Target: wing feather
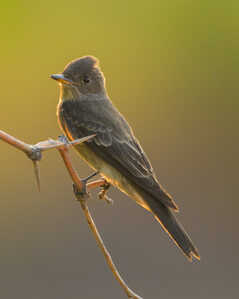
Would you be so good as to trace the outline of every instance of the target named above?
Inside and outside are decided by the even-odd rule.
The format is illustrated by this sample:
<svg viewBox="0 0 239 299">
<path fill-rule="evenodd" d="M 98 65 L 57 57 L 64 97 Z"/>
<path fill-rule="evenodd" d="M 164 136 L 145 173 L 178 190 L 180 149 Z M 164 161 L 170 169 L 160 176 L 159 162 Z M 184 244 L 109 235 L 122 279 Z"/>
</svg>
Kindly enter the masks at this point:
<svg viewBox="0 0 239 299">
<path fill-rule="evenodd" d="M 148 159 L 136 138 L 134 136 L 126 121 L 112 110 L 110 112 L 110 116 L 106 113 L 99 113 L 102 111 L 94 111 L 93 107 L 91 107 L 89 103 L 82 109 L 82 103 L 80 104 L 75 101 L 67 101 L 62 104 L 60 111 L 61 115 L 60 119 L 64 122 L 63 128 L 66 126 L 74 138 L 80 138 L 89 135 L 96 134 L 95 138 L 87 143 L 91 150 L 92 150 L 102 158 L 109 163 L 114 166 L 124 175 L 140 188 L 142 188 L 154 197 L 173 209 L 177 210 L 177 207 L 170 195 L 165 192 L 158 182 L 155 176 L 151 165 Z M 75 113 L 71 113 L 73 109 Z"/>
</svg>

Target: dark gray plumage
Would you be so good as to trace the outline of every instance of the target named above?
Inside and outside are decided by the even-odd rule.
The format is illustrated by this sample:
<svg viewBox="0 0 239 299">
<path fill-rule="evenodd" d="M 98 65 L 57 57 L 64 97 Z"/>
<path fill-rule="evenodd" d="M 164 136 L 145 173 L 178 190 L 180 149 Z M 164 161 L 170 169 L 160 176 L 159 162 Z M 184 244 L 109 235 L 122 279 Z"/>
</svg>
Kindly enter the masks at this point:
<svg viewBox="0 0 239 299">
<path fill-rule="evenodd" d="M 97 134 L 94 139 L 82 145 L 75 146 L 84 159 L 89 163 L 91 167 L 99 171 L 111 183 L 127 194 L 142 206 L 153 213 L 155 217 L 178 245 L 190 260 L 193 256 L 199 259 L 199 255 L 197 250 L 188 236 L 173 214 L 172 210 L 177 210 L 177 206 L 171 197 L 162 187 L 157 180 L 151 165 L 148 159 L 125 119 L 113 105 L 106 93 L 104 81 L 104 77 L 98 66 L 98 61 L 90 55 L 76 60 L 67 65 L 62 75 L 52 76 L 60 82 L 61 90 L 60 102 L 58 106 L 58 116 L 61 127 L 70 139 L 74 139 L 93 134 Z"/>
</svg>

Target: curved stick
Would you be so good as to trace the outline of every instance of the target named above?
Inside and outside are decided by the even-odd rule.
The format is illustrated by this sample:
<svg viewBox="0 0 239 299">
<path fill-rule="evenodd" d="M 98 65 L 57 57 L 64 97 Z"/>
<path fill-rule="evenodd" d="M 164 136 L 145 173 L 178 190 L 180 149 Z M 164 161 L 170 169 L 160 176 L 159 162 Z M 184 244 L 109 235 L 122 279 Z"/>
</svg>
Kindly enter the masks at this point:
<svg viewBox="0 0 239 299">
<path fill-rule="evenodd" d="M 100 234 L 96 226 L 88 208 L 87 204 L 87 200 L 82 192 L 83 186 L 82 182 L 73 167 L 70 158 L 69 153 L 67 147 L 58 149 L 64 162 L 67 169 L 74 183 L 74 191 L 76 198 L 80 203 L 86 219 L 89 226 L 95 238 L 97 243 L 101 250 L 111 271 L 126 293 L 129 298 L 138 299 L 144 299 L 141 297 L 131 290 L 121 276 L 116 267 L 109 252 L 105 246 Z M 87 184 L 87 188 L 91 189 L 105 184 L 105 180 L 101 179 Z"/>
<path fill-rule="evenodd" d="M 7 143 L 16 148 L 27 154 L 27 157 L 33 161 L 35 173 L 39 190 L 40 188 L 39 166 L 38 163 L 42 157 L 42 152 L 46 150 L 53 149 L 58 149 L 65 164 L 65 166 L 69 173 L 73 182 L 75 187 L 74 192 L 76 197 L 80 202 L 83 211 L 89 226 L 95 238 L 97 243 L 101 250 L 113 274 L 120 284 L 129 298 L 138 299 L 144 299 L 135 293 L 130 289 L 122 278 L 115 265 L 108 250 L 106 248 L 98 230 L 91 215 L 86 202 L 87 193 L 83 193 L 84 186 L 73 166 L 70 158 L 68 148 L 76 144 L 79 144 L 90 139 L 96 135 L 93 135 L 76 140 L 72 142 L 67 142 L 56 140 L 49 139 L 38 143 L 34 145 L 28 144 L 10 135 L 5 132 L 0 130 L 0 138 Z M 101 179 L 91 182 L 86 185 L 87 189 L 91 189 L 102 186 L 106 183 L 104 179 Z"/>
</svg>

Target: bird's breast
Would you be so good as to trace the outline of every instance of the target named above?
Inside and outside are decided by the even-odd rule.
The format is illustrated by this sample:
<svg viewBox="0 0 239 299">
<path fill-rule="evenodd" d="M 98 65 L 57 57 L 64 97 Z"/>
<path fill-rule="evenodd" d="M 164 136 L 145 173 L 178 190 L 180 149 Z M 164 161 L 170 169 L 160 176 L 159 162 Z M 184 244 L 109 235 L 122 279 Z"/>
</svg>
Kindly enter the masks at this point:
<svg viewBox="0 0 239 299">
<path fill-rule="evenodd" d="M 88 146 L 87 142 L 74 146 L 74 147 L 80 155 L 83 160 L 92 168 L 100 173 L 108 182 L 116 187 L 133 199 L 140 205 L 144 207 L 145 209 L 149 210 L 149 208 L 133 184 L 114 167 L 105 161 L 98 155 Z M 63 107 L 62 106 L 62 102 L 60 101 L 57 108 L 57 114 L 58 120 L 60 127 L 66 135 L 70 141 L 75 139 L 69 129 L 65 122 L 62 111 Z"/>
</svg>

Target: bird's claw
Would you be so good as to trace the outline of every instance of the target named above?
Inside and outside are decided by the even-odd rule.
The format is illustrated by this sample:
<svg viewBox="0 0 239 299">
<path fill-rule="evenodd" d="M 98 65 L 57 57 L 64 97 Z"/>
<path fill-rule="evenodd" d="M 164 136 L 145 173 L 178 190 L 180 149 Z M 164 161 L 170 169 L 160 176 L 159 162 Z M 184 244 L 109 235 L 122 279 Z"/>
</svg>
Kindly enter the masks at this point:
<svg viewBox="0 0 239 299">
<path fill-rule="evenodd" d="M 106 181 L 105 180 L 105 184 L 101 186 L 102 190 L 98 193 L 98 197 L 100 200 L 104 200 L 109 204 L 113 204 L 113 199 L 109 198 L 106 194 L 108 191 L 111 185 Z"/>
</svg>

